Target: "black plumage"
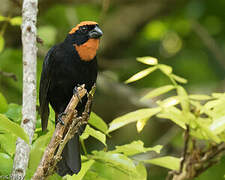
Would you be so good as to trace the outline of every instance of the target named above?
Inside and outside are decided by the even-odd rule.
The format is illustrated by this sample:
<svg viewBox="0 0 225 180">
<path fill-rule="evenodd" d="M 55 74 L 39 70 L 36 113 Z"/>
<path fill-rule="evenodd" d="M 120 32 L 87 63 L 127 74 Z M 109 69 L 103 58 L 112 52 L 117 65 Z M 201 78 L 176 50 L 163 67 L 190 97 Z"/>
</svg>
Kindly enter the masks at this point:
<svg viewBox="0 0 225 180">
<path fill-rule="evenodd" d="M 93 46 L 98 45 L 98 40 L 102 34 L 102 33 L 97 24 L 98 23 L 86 21 L 81 23 L 74 28 L 71 31 L 63 42 L 51 48 L 46 55 L 43 65 L 40 84 L 39 96 L 40 106 L 40 111 L 42 123 L 42 131 L 47 128 L 49 112 L 49 102 L 56 114 L 56 125 L 57 123 L 59 114 L 63 113 L 73 94 L 74 87 L 85 83 L 85 87 L 89 92 L 96 81 L 97 75 L 97 60 L 95 54 L 90 53 L 96 53 L 95 50 L 99 47 L 91 47 Z M 62 176 L 69 174 L 71 175 L 80 171 L 81 165 L 80 153 L 79 136 L 77 133 L 66 145 L 62 154 L 62 160 L 57 164 L 58 168 L 57 173 Z M 77 107 L 78 114 L 81 115 L 85 107 L 87 101 L 87 97 L 84 97 Z M 89 58 L 85 59 L 88 53 Z M 97 43 L 89 43 L 93 41 Z"/>
</svg>

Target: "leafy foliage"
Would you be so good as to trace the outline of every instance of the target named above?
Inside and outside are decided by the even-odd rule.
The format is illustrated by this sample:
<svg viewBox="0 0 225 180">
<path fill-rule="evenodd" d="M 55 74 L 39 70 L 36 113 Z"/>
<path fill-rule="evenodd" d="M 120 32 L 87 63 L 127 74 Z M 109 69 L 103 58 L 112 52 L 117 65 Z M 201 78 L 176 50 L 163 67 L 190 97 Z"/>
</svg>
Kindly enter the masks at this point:
<svg viewBox="0 0 225 180">
<path fill-rule="evenodd" d="M 89 124 L 101 131 L 106 134 L 108 129 L 108 128 L 107 124 L 103 121 L 101 117 L 100 117 L 96 114 L 93 112 L 91 112 L 90 119 L 88 122 Z"/>
<path fill-rule="evenodd" d="M 8 107 L 8 106 L 7 102 L 5 98 L 2 94 L 1 92 L 0 95 L 0 100 L 1 104 L 0 109 L 0 113 L 3 113 L 7 111 Z"/>
<path fill-rule="evenodd" d="M 106 146 L 106 138 L 105 134 L 104 134 L 101 132 L 92 128 L 88 125 L 87 125 L 84 132 L 81 136 L 81 140 L 85 140 L 86 139 L 90 136 L 94 137 L 95 138 L 101 142 Z"/>
<path fill-rule="evenodd" d="M 169 156 L 164 156 L 166 157 L 161 157 L 148 160 L 147 160 L 143 162 L 148 163 L 161 166 L 172 170 L 177 170 L 178 172 L 180 165 L 180 159 L 178 158 L 173 157 Z"/>
<path fill-rule="evenodd" d="M 0 130 L 4 132 L 5 131 L 6 131 L 16 136 L 21 138 L 22 139 L 28 144 L 29 144 L 29 138 L 28 136 L 21 127 L 17 124 L 9 120 L 5 115 L 1 114 L 0 113 L 0 117 L 1 123 Z"/>
<path fill-rule="evenodd" d="M 141 119 L 146 119 L 151 117 L 156 114 L 160 111 L 160 108 L 146 108 L 144 109 L 140 109 L 136 111 L 128 113 L 128 114 L 122 116 L 115 119 L 111 122 L 109 126 L 109 130 L 107 131 L 111 132 L 126 125 L 130 123 L 135 122 Z"/>
<path fill-rule="evenodd" d="M 4 36 L 0 35 L 0 53 L 3 51 L 5 42 L 3 37 Z"/>
<path fill-rule="evenodd" d="M 4 24 L 9 23 L 13 26 L 20 26 L 22 24 L 22 20 L 21 16 L 11 17 L 13 18 L 9 17 L 5 17 L 0 15 L 0 22 L 2 22 L 2 21 L 6 23 Z M 3 36 L 5 32 L 5 29 L 6 25 L 5 27 L 3 26 L 2 30 L 1 28 L 0 37 L 0 54 L 3 50 L 5 45 L 5 41 Z"/>
<path fill-rule="evenodd" d="M 11 172 L 13 164 L 13 162 L 12 158 L 8 155 L 4 153 L 0 153 L 1 166 L 0 167 L 0 174 L 5 175 L 9 175 Z"/>
<path fill-rule="evenodd" d="M 151 91 L 145 95 L 142 99 L 143 100 L 156 97 L 166 93 L 172 90 L 176 90 L 176 95 L 163 100 L 157 100 L 158 107 L 154 108 L 156 111 L 151 115 L 157 115 L 157 117 L 162 118 L 168 119 L 172 121 L 185 130 L 188 124 L 191 128 L 191 134 L 199 139 L 203 139 L 219 143 L 225 140 L 221 136 L 225 129 L 224 120 L 225 110 L 221 107 L 225 106 L 225 93 L 213 94 L 210 96 L 202 94 L 194 95 L 188 95 L 186 91 L 182 86 L 178 85 L 178 83 L 186 83 L 186 80 L 172 73 L 172 69 L 170 66 L 162 64 L 157 64 L 157 60 L 155 63 L 146 63 L 148 60 L 151 61 L 151 57 L 147 57 L 141 59 L 145 59 L 143 60 L 138 59 L 139 62 L 153 66 L 146 69 L 153 68 L 158 69 L 168 77 L 172 84 L 157 88 Z M 129 120 L 134 119 L 130 122 L 137 122 L 137 128 L 140 127 L 140 123 L 143 122 L 142 126 L 146 125 L 146 118 L 144 122 L 140 120 L 144 119 L 147 115 L 146 109 L 143 113 L 141 110 L 137 110 L 137 111 L 131 112 L 119 118 L 114 119 L 110 124 L 109 129 L 116 129 L 114 124 L 119 124 L 118 128 L 127 124 L 123 122 L 129 122 Z M 133 82 L 144 77 L 142 74 L 138 73 L 135 75 L 136 79 L 129 79 L 125 82 Z M 140 114 L 137 114 L 138 111 Z M 142 72 L 146 70 L 141 71 Z"/>
<path fill-rule="evenodd" d="M 145 149 L 144 144 L 143 142 L 139 140 L 140 141 L 133 141 L 132 143 L 120 146 L 116 146 L 116 149 L 112 152 L 117 153 L 123 153 L 124 155 L 131 156 L 136 155 L 134 154 L 144 153 L 148 151 L 154 151 L 158 153 L 160 153 L 160 152 L 162 148 L 162 146 L 158 145 L 154 147 L 146 148 Z"/>
<path fill-rule="evenodd" d="M 163 99 L 157 100 L 157 107 L 140 109 L 121 116 L 113 120 L 108 127 L 101 117 L 92 112 L 90 117 L 89 124 L 80 138 L 84 149 L 85 147 L 84 142 L 90 135 L 102 143 L 107 147 L 106 140 L 108 134 L 130 123 L 136 123 L 137 131 L 141 132 L 149 120 L 154 116 L 161 118 L 168 119 L 180 127 L 185 131 L 187 124 L 190 128 L 190 132 L 193 137 L 210 142 L 219 143 L 225 141 L 225 112 L 224 108 L 225 104 L 225 93 L 213 93 L 212 95 L 196 94 L 188 94 L 184 88 L 177 83 L 186 83 L 185 79 L 174 74 L 172 68 L 163 64 L 159 64 L 157 59 L 150 57 L 138 58 L 138 61 L 153 67 L 148 67 L 147 69 L 159 70 L 167 76 L 172 83 L 158 88 L 147 93 L 141 100 L 142 101 L 151 98 L 155 98 L 171 91 L 174 91 L 175 95 Z M 128 179 L 138 179 L 143 180 L 147 179 L 147 173 L 144 164 L 151 164 L 174 170 L 178 170 L 180 165 L 180 158 L 170 156 L 158 157 L 146 160 L 141 160 L 136 164 L 133 156 L 141 153 L 145 153 L 149 151 L 160 153 L 162 146 L 158 145 L 154 147 L 144 147 L 144 143 L 139 140 L 123 145 L 117 146 L 112 150 L 103 149 L 103 150 L 96 150 L 89 153 L 85 149 L 85 154 L 82 158 L 82 167 L 81 171 L 78 175 L 66 176 L 66 179 L 70 180 L 91 179 L 95 178 L 100 180 L 121 178 Z M 21 107 L 16 104 L 8 104 L 3 95 L 0 94 L 1 101 L 0 108 L 1 112 L 0 117 L 1 122 L 0 126 L 1 130 L 0 138 L 1 150 L 0 159 L 5 162 L 5 166 L 0 166 L 0 174 L 9 174 L 12 167 L 12 159 L 15 152 L 15 142 L 17 137 L 23 138 L 28 143 L 29 139 L 17 123 L 20 123 L 21 117 Z M 49 128 L 47 133 L 41 132 L 39 125 L 35 132 L 34 139 L 32 143 L 29 164 L 26 178 L 30 179 L 35 171 L 40 161 L 42 155 L 53 133 L 54 129 L 53 115 L 51 110 Z M 147 75 L 138 73 L 125 83 L 133 82 L 146 76 Z M 54 175 L 48 179 L 62 179 L 58 176 Z"/>
<path fill-rule="evenodd" d="M 114 150 L 110 151 L 93 151 L 89 154 L 82 157 L 83 160 L 81 172 L 77 175 L 71 176 L 67 176 L 68 180 L 73 179 L 77 180 L 82 179 L 90 179 L 94 176 L 96 176 L 100 179 L 108 179 L 113 170 L 114 177 L 120 178 L 121 177 L 127 178 L 132 176 L 132 179 L 146 179 L 147 175 L 145 167 L 142 163 L 136 164 L 133 161 L 132 156 L 140 153 L 144 153 L 148 151 L 154 151 L 160 153 L 162 146 L 158 146 L 145 148 L 143 142 L 139 140 L 140 141 L 134 141 L 129 144 L 118 146 Z M 1 104 L 1 106 L 7 105 L 8 109 L 5 109 L 5 115 L 1 114 L 0 117 L 2 122 L 0 126 L 3 133 L 4 134 L 0 134 L 0 141 L 2 154 L 1 152 L 0 156 L 1 160 L 5 163 L 5 167 L 1 166 L 0 170 L 0 174 L 5 175 L 9 175 L 12 169 L 13 157 L 15 150 L 15 142 L 17 137 L 21 137 L 28 142 L 28 138 L 18 124 L 20 123 L 21 117 L 21 106 L 14 104 L 7 104 L 7 101 L 6 104 Z M 43 153 L 46 147 L 52 136 L 54 130 L 54 126 L 53 121 L 50 121 L 49 128 L 47 133 L 41 133 L 39 128 L 36 129 L 33 142 L 31 148 L 29 163 L 27 172 L 26 179 L 30 179 L 35 171 L 39 163 Z M 105 145 L 106 145 L 106 136 L 109 131 L 108 127 L 105 123 L 99 116 L 92 112 L 90 121 L 81 137 L 82 142 L 90 136 L 94 137 Z M 106 172 L 102 174 L 102 166 L 106 167 Z M 54 178 L 61 179 L 58 175 L 54 175 Z M 91 126 L 96 127 L 97 130 L 91 127 Z M 53 118 L 51 114 L 49 118 Z M 7 130 L 5 129 L 7 126 Z M 11 120 L 7 119 L 10 118 Z"/>
</svg>

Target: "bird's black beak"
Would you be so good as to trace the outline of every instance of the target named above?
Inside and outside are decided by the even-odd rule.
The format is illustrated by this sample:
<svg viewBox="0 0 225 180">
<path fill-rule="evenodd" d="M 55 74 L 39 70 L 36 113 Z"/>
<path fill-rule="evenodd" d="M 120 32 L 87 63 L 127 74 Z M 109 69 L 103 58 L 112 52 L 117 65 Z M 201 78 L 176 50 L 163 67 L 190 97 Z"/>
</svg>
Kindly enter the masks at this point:
<svg viewBox="0 0 225 180">
<path fill-rule="evenodd" d="M 97 26 L 92 30 L 91 30 L 88 34 L 90 38 L 96 38 L 94 39 L 100 38 L 103 34 L 102 30 Z"/>
</svg>

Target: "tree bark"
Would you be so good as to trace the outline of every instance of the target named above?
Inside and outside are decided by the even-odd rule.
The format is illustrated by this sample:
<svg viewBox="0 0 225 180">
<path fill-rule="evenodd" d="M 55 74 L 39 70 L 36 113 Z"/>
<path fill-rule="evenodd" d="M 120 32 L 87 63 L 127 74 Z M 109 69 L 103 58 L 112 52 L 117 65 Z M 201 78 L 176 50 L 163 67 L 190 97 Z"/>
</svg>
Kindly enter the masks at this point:
<svg viewBox="0 0 225 180">
<path fill-rule="evenodd" d="M 31 144 L 35 128 L 36 120 L 36 58 L 37 54 L 36 39 L 36 30 L 37 12 L 37 8 L 38 0 L 24 0 L 23 2 L 22 15 L 23 21 L 21 29 L 22 31 L 23 56 L 23 98 L 22 117 L 21 126 L 28 135 L 30 144 Z M 16 145 L 16 150 L 13 167 L 12 178 L 13 180 L 17 180 L 24 179 L 26 171 L 28 164 L 30 150 L 30 146 L 23 141 L 22 139 L 18 138 Z"/>
</svg>

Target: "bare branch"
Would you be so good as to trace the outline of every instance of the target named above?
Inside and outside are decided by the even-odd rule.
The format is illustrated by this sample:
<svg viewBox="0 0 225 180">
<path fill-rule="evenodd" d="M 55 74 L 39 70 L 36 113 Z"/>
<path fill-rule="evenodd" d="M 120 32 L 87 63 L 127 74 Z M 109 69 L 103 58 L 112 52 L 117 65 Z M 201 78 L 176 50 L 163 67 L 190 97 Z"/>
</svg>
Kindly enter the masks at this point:
<svg viewBox="0 0 225 180">
<path fill-rule="evenodd" d="M 197 148 L 193 148 L 191 152 L 187 153 L 186 154 L 185 160 L 181 163 L 183 164 L 180 172 L 176 172 L 176 171 L 169 172 L 168 177 L 167 179 L 178 180 L 183 180 L 192 179 L 197 177 L 202 173 L 215 164 L 219 161 L 219 158 L 225 150 L 225 143 L 220 143 L 222 144 L 214 145 L 209 149 L 205 151 L 201 150 Z"/>
<path fill-rule="evenodd" d="M 21 126 L 28 135 L 29 137 L 29 141 L 31 144 L 35 128 L 36 120 L 36 61 L 37 55 L 36 38 L 36 34 L 37 8 L 37 4 L 38 4 L 37 0 L 23 0 L 22 15 L 23 21 L 21 29 L 22 31 L 23 55 L 23 98 L 22 119 Z M 12 178 L 13 180 L 17 180 L 24 179 L 28 163 L 30 150 L 30 146 L 23 141 L 22 139 L 18 138 L 17 141 L 16 150 L 13 167 Z"/>
<path fill-rule="evenodd" d="M 192 20 L 192 28 L 193 30 L 199 37 L 203 42 L 206 47 L 212 52 L 215 57 L 215 58 L 221 66 L 225 69 L 225 55 L 223 51 L 220 48 L 216 42 L 210 35 L 204 27 L 199 23 L 195 20 Z"/>
<path fill-rule="evenodd" d="M 0 75 L 13 79 L 15 81 L 17 81 L 18 80 L 15 74 L 7 72 L 1 71 L 0 69 Z"/>
<path fill-rule="evenodd" d="M 180 168 L 179 173 L 181 173 L 183 169 L 185 160 L 186 160 L 188 151 L 188 144 L 190 136 L 189 131 L 189 125 L 186 126 L 187 128 L 185 132 L 184 139 L 184 144 L 183 157 L 180 164 Z"/>
</svg>

